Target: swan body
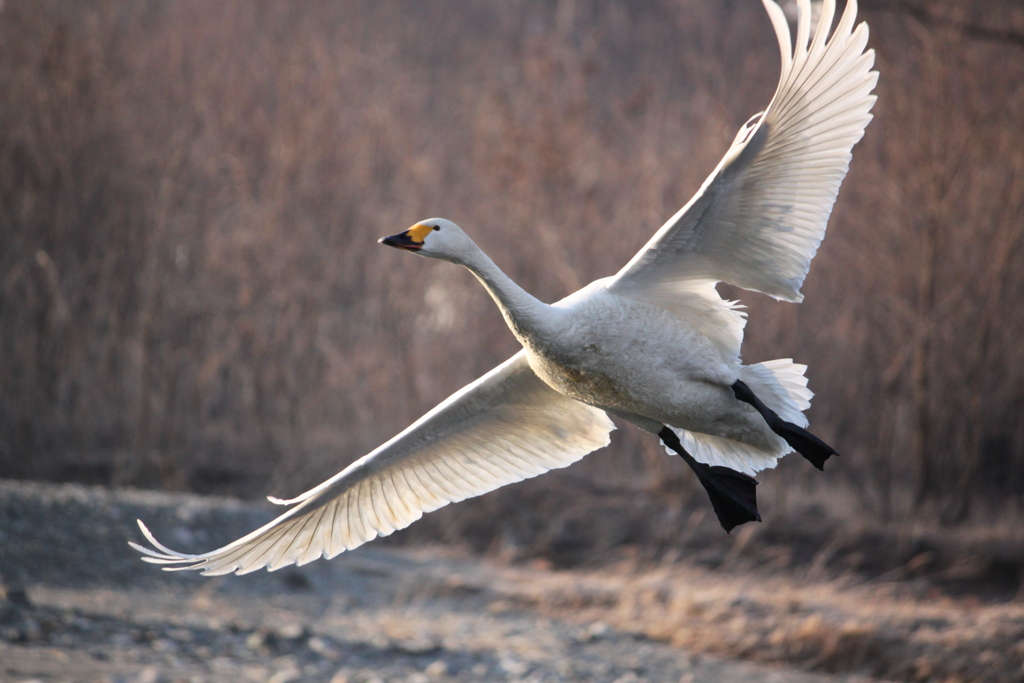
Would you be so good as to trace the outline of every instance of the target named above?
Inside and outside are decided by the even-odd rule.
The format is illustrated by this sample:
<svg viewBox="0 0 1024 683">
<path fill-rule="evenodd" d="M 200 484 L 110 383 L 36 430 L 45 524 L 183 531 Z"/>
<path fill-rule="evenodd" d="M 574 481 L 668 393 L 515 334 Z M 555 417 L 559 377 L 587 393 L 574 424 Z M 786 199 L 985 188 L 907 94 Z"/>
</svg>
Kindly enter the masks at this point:
<svg viewBox="0 0 1024 683">
<path fill-rule="evenodd" d="M 539 377 L 562 394 L 602 409 L 642 416 L 675 427 L 766 445 L 771 433 L 755 410 L 735 400 L 729 387 L 739 378 L 740 359 L 724 357 L 720 350 L 691 323 L 658 306 L 613 293 L 600 286 L 560 310 L 565 319 L 560 332 L 537 343 L 524 344 L 530 366 Z"/>
<path fill-rule="evenodd" d="M 743 317 L 708 285 L 688 292 L 690 303 L 680 312 L 615 291 L 617 278 L 602 278 L 551 306 L 538 301 L 509 279 L 458 225 L 441 217 L 418 223 L 426 227 L 417 254 L 461 264 L 475 274 L 493 298 L 523 348 L 528 365 L 541 380 L 560 394 L 608 412 L 657 434 L 664 425 L 692 434 L 732 441 L 732 452 L 742 453 L 738 460 L 725 454 L 699 453 L 698 460 L 710 465 L 724 465 L 748 474 L 773 466 L 787 451 L 786 442 L 773 432 L 756 409 L 736 399 L 731 387 L 738 379 L 751 377 L 740 362 L 738 338 L 734 345 L 716 340 L 718 328 L 742 327 Z"/>
<path fill-rule="evenodd" d="M 782 9 L 772 0 L 762 0 L 778 38 L 782 60 L 780 83 L 768 108 L 750 119 L 696 195 L 658 230 L 645 247 L 614 276 L 598 280 L 553 305 L 542 303 L 506 276 L 458 225 L 440 217 L 422 221 L 381 243 L 466 267 L 483 283 L 523 350 L 447 399 L 399 434 L 320 485 L 291 500 L 270 500 L 290 508 L 267 525 L 221 548 L 197 556 L 170 550 L 138 522 L 152 548 L 132 543 L 147 561 L 173 569 L 200 569 L 206 574 L 245 573 L 327 558 L 404 527 L 432 510 L 571 463 L 608 444 L 613 416 L 659 436 L 669 452 L 681 456 L 704 487 L 724 529 L 758 519 L 753 475 L 795 450 L 819 468 L 837 452 L 805 429 L 810 398 L 804 366 L 785 359 L 743 366 L 740 353 L 745 318 L 735 303 L 722 300 L 714 286 L 720 281 L 796 303 L 855 146 L 869 121 L 877 79 L 865 24 L 856 25 L 857 1 L 849 0 L 833 31 L 835 0 L 825 0 L 812 34 L 810 0 L 799 0 L 795 42 Z"/>
</svg>

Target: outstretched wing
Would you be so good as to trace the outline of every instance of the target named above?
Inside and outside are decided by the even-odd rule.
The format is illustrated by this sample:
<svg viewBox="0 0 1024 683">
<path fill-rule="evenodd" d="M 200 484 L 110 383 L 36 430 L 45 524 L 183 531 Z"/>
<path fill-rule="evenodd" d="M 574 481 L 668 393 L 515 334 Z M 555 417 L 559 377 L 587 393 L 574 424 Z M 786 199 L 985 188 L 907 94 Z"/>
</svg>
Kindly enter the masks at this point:
<svg viewBox="0 0 1024 683">
<path fill-rule="evenodd" d="M 665 299 L 675 294 L 685 297 L 695 281 L 722 281 L 789 301 L 801 301 L 801 287 L 824 233 L 841 182 L 848 171 L 852 147 L 863 136 L 875 98 L 871 93 L 877 81 L 873 50 L 865 50 L 869 32 L 864 22 L 854 28 L 857 9 L 856 0 L 849 0 L 835 31 L 828 37 L 835 10 L 835 0 L 825 0 L 813 39 L 810 34 L 810 0 L 800 0 L 796 45 L 791 47 L 789 26 L 781 8 L 771 0 L 763 0 L 776 32 L 782 56 L 781 80 L 768 109 L 745 124 L 720 164 L 691 201 L 670 219 L 618 274 L 609 288 L 618 293 Z"/>
<path fill-rule="evenodd" d="M 150 562 L 169 565 L 168 569 L 201 569 L 205 575 L 252 572 L 266 566 L 272 571 L 291 564 L 303 565 L 322 556 L 329 558 L 411 524 L 427 512 L 572 463 L 592 451 L 607 445 L 614 425 L 603 411 L 565 397 L 546 386 L 530 369 L 524 351 L 451 396 L 397 436 L 319 486 L 291 501 L 274 501 L 295 507 L 265 526 L 228 545 L 208 553 L 193 555 L 173 551 L 160 544 L 140 521 L 141 529 L 156 550 L 131 543 Z"/>
</svg>

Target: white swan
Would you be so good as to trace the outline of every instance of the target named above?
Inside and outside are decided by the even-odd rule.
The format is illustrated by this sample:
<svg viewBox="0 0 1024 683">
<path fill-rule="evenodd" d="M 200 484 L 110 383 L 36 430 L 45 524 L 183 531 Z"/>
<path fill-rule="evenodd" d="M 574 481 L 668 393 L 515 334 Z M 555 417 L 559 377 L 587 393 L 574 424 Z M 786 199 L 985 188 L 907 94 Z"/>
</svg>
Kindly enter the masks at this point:
<svg viewBox="0 0 1024 683">
<path fill-rule="evenodd" d="M 699 191 L 617 275 L 594 282 L 552 306 L 540 302 L 509 279 L 456 224 L 443 219 L 425 220 L 381 243 L 465 266 L 482 281 L 524 350 L 449 398 L 394 438 L 317 487 L 290 501 L 270 500 L 293 508 L 270 523 L 223 548 L 195 556 L 166 549 L 138 522 L 156 551 L 133 543 L 147 561 L 178 569 L 201 569 L 206 574 L 245 573 L 328 558 L 411 524 L 426 512 L 571 463 L 609 443 L 613 415 L 660 436 L 668 448 L 682 456 L 704 484 L 725 529 L 758 518 L 752 473 L 772 466 L 792 448 L 819 466 L 835 451 L 804 430 L 811 392 L 806 388 L 805 367 L 784 359 L 744 367 L 739 359 L 744 316 L 717 294 L 713 284 L 722 281 L 789 301 L 801 301 L 800 289 L 822 236 L 853 148 L 870 120 L 876 76 L 865 23 L 855 27 L 856 1 L 850 1 L 830 38 L 835 0 L 825 0 L 817 28 L 811 37 L 810 0 L 800 0 L 795 49 L 783 11 L 771 0 L 763 0 L 779 40 L 782 58 L 781 80 L 769 107 L 743 126 L 724 158 Z"/>
</svg>

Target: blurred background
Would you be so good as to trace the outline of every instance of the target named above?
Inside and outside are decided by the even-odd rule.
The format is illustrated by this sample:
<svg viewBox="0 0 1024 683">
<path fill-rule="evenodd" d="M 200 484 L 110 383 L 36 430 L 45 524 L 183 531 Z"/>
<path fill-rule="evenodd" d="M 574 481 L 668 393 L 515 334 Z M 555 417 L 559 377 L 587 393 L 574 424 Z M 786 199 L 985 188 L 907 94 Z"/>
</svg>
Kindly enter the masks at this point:
<svg viewBox="0 0 1024 683">
<path fill-rule="evenodd" d="M 518 349 L 485 291 L 464 270 L 380 247 L 375 240 L 431 216 L 446 216 L 463 226 L 513 279 L 549 303 L 618 268 L 698 189 L 747 117 L 768 105 L 778 76 L 778 46 L 762 4 L 753 0 L 513 0 L 506 2 L 381 1 L 7 0 L 0 10 L 0 477 L 229 494 L 292 496 L 330 476 Z M 1012 524 L 1024 512 L 1024 6 L 1014 0 L 862 0 L 880 75 L 874 119 L 858 147 L 799 306 L 720 285 L 749 308 L 745 362 L 789 356 L 810 366 L 812 430 L 843 453 L 822 475 L 794 456 L 761 477 L 762 512 L 779 517 L 805 510 L 807 500 L 836 517 L 885 524 L 908 519 L 943 525 L 998 519 Z M 679 511 L 707 500 L 681 461 L 666 455 L 654 438 L 627 427 L 615 432 L 612 446 L 563 471 L 507 489 L 436 517 L 435 528 L 452 535 L 475 523 L 483 548 L 496 538 L 501 513 L 527 506 L 569 521 L 574 500 L 651 500 L 643 533 L 679 534 Z M 625 527 L 603 542 L 628 542 L 638 531 Z"/>
</svg>

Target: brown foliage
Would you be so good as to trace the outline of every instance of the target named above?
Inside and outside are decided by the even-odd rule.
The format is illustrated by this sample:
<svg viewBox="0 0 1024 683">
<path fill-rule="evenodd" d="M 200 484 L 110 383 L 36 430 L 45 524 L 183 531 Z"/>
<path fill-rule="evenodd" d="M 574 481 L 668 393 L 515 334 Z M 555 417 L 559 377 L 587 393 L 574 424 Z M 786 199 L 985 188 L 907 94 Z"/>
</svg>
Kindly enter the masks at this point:
<svg viewBox="0 0 1024 683">
<path fill-rule="evenodd" d="M 506 3 L 372 2 L 246 3 L 13 0 L 0 16 L 0 476 L 91 479 L 126 484 L 260 494 L 272 484 L 283 494 L 317 482 L 398 431 L 424 411 L 516 350 L 486 294 L 460 269 L 380 249 L 374 240 L 428 216 L 442 215 L 461 223 L 514 279 L 548 302 L 618 268 L 699 185 L 744 119 L 768 103 L 778 68 L 774 37 L 758 2 L 550 3 L 526 0 Z M 1024 50 L 1013 42 L 967 34 L 953 21 L 934 23 L 882 3 L 866 11 L 882 75 L 875 119 L 859 147 L 799 307 L 724 288 L 750 305 L 747 362 L 788 355 L 810 365 L 814 430 L 844 454 L 817 485 L 849 484 L 871 514 L 902 514 L 915 506 L 956 520 L 981 505 L 1017 505 L 1024 478 L 1024 357 L 1021 353 L 1024 239 Z M 681 464 L 663 456 L 654 440 L 628 429 L 565 477 L 617 488 L 688 488 Z M 788 461 L 764 478 L 809 483 L 816 474 Z M 1003 25 L 1019 20 L 1008 2 Z"/>
</svg>

